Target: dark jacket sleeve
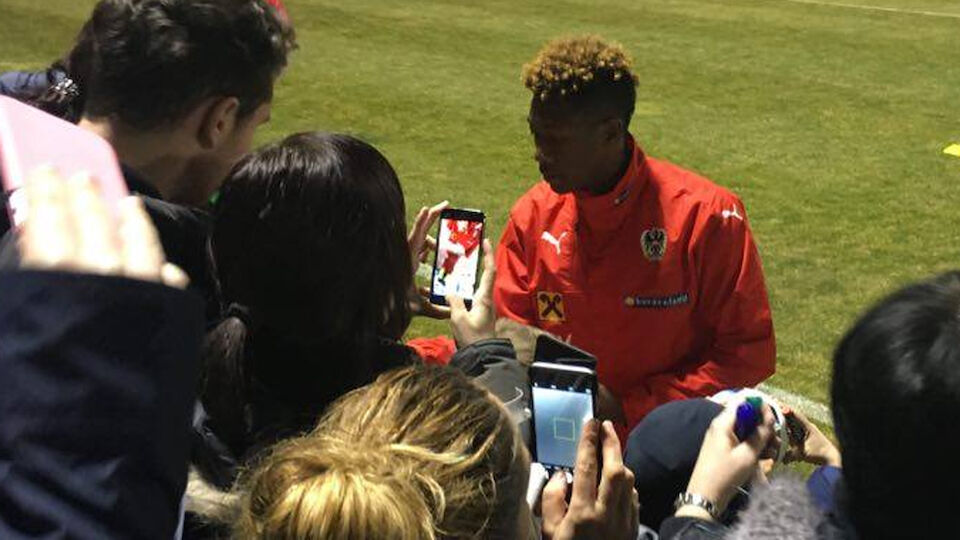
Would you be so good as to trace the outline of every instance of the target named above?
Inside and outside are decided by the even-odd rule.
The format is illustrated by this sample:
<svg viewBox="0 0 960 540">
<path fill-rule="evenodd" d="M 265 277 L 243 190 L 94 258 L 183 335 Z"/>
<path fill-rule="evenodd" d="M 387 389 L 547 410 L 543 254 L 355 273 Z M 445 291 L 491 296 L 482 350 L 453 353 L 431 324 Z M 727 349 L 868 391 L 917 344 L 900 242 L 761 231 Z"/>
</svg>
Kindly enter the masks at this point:
<svg viewBox="0 0 960 540">
<path fill-rule="evenodd" d="M 186 481 L 190 429 L 199 347 L 203 329 L 202 301 L 193 293 L 173 289 L 157 284 L 118 278 L 50 272 L 0 272 L 0 464 L 0 538 L 173 538 Z"/>
<path fill-rule="evenodd" d="M 486 339 L 460 349 L 452 358 L 449 365 L 463 371 L 501 400 L 515 416 L 521 436 L 528 447 L 532 439 L 529 418 L 523 411 L 529 409 L 529 381 L 527 368 L 517 360 L 515 349 L 508 339 Z"/>
<path fill-rule="evenodd" d="M 729 529 L 718 523 L 690 517 L 669 517 L 661 524 L 660 535 L 660 540 L 718 540 L 723 538 Z"/>
<path fill-rule="evenodd" d="M 516 353 L 510 341 L 505 339 L 488 339 L 480 341 L 458 350 L 451 359 L 450 365 L 459 369 L 475 380 L 504 402 L 514 399 L 518 394 L 517 389 L 524 393 L 528 383 L 527 369 L 516 359 Z"/>
</svg>

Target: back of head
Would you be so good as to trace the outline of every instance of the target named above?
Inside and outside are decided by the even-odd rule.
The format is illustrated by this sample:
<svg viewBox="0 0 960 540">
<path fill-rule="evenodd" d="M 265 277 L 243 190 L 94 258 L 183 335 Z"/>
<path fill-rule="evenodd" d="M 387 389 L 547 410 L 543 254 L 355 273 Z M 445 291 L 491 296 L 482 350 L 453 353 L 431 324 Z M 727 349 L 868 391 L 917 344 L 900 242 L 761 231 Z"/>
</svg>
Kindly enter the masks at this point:
<svg viewBox="0 0 960 540">
<path fill-rule="evenodd" d="M 528 473 L 521 443 L 507 412 L 486 393 L 455 369 L 416 365 L 384 374 L 375 383 L 349 394 L 334 405 L 311 435 L 283 443 L 244 479 L 241 517 L 236 527 L 239 538 L 385 538 L 408 539 L 460 538 L 503 538 L 516 536 Z"/>
<path fill-rule="evenodd" d="M 944 495 L 956 485 L 955 461 L 960 452 L 960 437 L 956 431 L 960 423 L 960 273 L 954 272 L 905 288 L 880 302 L 863 316 L 841 341 L 834 355 L 832 394 L 834 420 L 842 451 L 851 517 L 859 533 L 866 538 L 901 537 L 923 537 L 923 531 L 936 531 L 948 521 L 955 499 Z"/>
<path fill-rule="evenodd" d="M 410 316 L 406 296 L 412 281 L 409 250 L 407 246 L 404 199 L 397 176 L 386 158 L 369 144 L 344 134 L 301 133 L 254 152 L 237 165 L 224 185 L 215 210 L 212 243 L 213 254 L 226 301 L 242 304 L 252 310 L 259 321 L 276 332 L 305 341 L 322 343 L 333 339 L 378 336 L 399 340 L 409 324 Z"/>
<path fill-rule="evenodd" d="M 252 153 L 237 165 L 224 185 L 215 209 L 211 247 L 224 300 L 235 306 L 229 317 L 209 334 L 204 351 L 203 402 L 220 437 L 239 454 L 247 451 L 248 445 L 266 443 L 271 431 L 300 431 L 313 426 L 322 407 L 348 391 L 371 382 L 381 371 L 407 363 L 410 354 L 396 342 L 407 328 L 411 317 L 406 296 L 412 280 L 403 195 L 396 175 L 386 158 L 370 145 L 347 135 L 303 132 Z M 276 423 L 254 441 L 249 437 L 262 417 L 246 411 L 256 387 L 263 410 L 279 413 L 265 422 Z M 280 413 L 282 403 L 289 411 Z"/>
<path fill-rule="evenodd" d="M 299 539 L 303 538 L 352 539 L 380 538 L 394 540 L 417 540 L 431 537 L 438 505 L 442 499 L 439 487 L 426 476 L 404 464 L 398 464 L 389 451 L 377 450 L 369 451 L 337 440 L 295 439 L 282 444 L 254 474 L 236 526 L 236 538 Z"/>
<path fill-rule="evenodd" d="M 628 128 L 635 107 L 637 76 L 632 72 L 629 58 L 620 44 L 608 42 L 597 36 L 585 35 L 554 40 L 543 47 L 532 61 L 523 67 L 524 84 L 533 94 L 533 102 L 539 106 L 568 113 L 582 113 L 601 119 L 606 116 L 622 119 L 624 129 Z"/>
<path fill-rule="evenodd" d="M 134 129 L 148 130 L 178 121 L 206 99 L 217 97 L 236 97 L 240 101 L 238 115 L 244 116 L 271 99 L 274 80 L 286 64 L 287 54 L 294 45 L 292 31 L 272 7 L 261 0 L 99 0 L 75 48 L 78 55 L 68 70 L 71 77 L 78 79 L 86 99 L 84 114 L 91 118 L 116 118 Z"/>
</svg>

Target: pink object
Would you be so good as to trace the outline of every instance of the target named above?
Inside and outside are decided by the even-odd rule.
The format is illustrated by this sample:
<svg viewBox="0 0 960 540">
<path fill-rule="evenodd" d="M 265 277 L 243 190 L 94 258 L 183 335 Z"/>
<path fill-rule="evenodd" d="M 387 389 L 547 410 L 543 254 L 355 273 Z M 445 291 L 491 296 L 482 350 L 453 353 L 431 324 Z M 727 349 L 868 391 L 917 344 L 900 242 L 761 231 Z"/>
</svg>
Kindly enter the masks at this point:
<svg viewBox="0 0 960 540">
<path fill-rule="evenodd" d="M 128 190 L 114 150 L 108 142 L 91 132 L 11 98 L 0 96 L 0 176 L 3 182 L 3 192 L 8 195 L 7 205 L 10 212 L 11 222 L 15 227 L 20 225 L 26 217 L 25 201 L 16 193 L 31 172 L 42 166 L 52 167 L 65 177 L 80 173 L 88 173 L 98 183 L 102 193 L 111 204 L 128 195 Z"/>
</svg>

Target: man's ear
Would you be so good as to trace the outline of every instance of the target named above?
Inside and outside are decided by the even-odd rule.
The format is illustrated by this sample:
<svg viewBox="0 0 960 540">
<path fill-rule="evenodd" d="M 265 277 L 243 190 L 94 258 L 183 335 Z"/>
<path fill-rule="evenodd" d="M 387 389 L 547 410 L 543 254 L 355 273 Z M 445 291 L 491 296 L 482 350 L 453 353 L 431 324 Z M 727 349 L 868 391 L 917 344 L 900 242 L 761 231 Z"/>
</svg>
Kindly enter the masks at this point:
<svg viewBox="0 0 960 540">
<path fill-rule="evenodd" d="M 237 116 L 239 112 L 239 100 L 235 97 L 220 97 L 208 102 L 205 106 L 206 110 L 198 127 L 197 134 L 197 142 L 204 150 L 211 150 L 217 148 L 233 131 L 237 123 Z"/>
</svg>

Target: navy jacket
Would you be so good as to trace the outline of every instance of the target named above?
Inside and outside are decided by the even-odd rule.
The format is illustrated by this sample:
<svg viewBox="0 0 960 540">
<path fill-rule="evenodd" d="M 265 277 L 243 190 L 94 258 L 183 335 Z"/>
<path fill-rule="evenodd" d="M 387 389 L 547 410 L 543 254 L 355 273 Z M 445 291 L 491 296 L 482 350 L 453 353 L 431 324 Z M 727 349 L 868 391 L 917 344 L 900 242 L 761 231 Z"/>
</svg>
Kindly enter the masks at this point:
<svg viewBox="0 0 960 540">
<path fill-rule="evenodd" d="M 167 260 L 183 269 L 190 279 L 190 289 L 197 291 L 204 298 L 207 320 L 214 321 L 219 317 L 221 308 L 219 293 L 207 245 L 212 223 L 208 212 L 164 201 L 158 191 L 144 180 L 132 168 L 121 166 L 124 178 L 131 193 L 141 196 L 146 210 L 156 228 Z M 0 268 L 13 268 L 18 266 L 13 234 L 8 233 L 9 225 L 6 219 L 6 208 L 0 208 L 0 236 Z M 0 285 L 0 296 L 5 290 Z"/>
<path fill-rule="evenodd" d="M 172 538 L 178 525 L 180 504 L 186 481 L 191 419 L 203 325 L 202 302 L 194 293 L 122 278 L 33 271 L 0 272 L 0 516 L 0 538 Z"/>
<path fill-rule="evenodd" d="M 36 71 L 11 71 L 0 74 L 0 95 L 18 98 L 25 96 L 38 96 L 51 86 L 63 80 L 67 75 L 64 71 L 57 69 L 44 69 Z"/>
</svg>

